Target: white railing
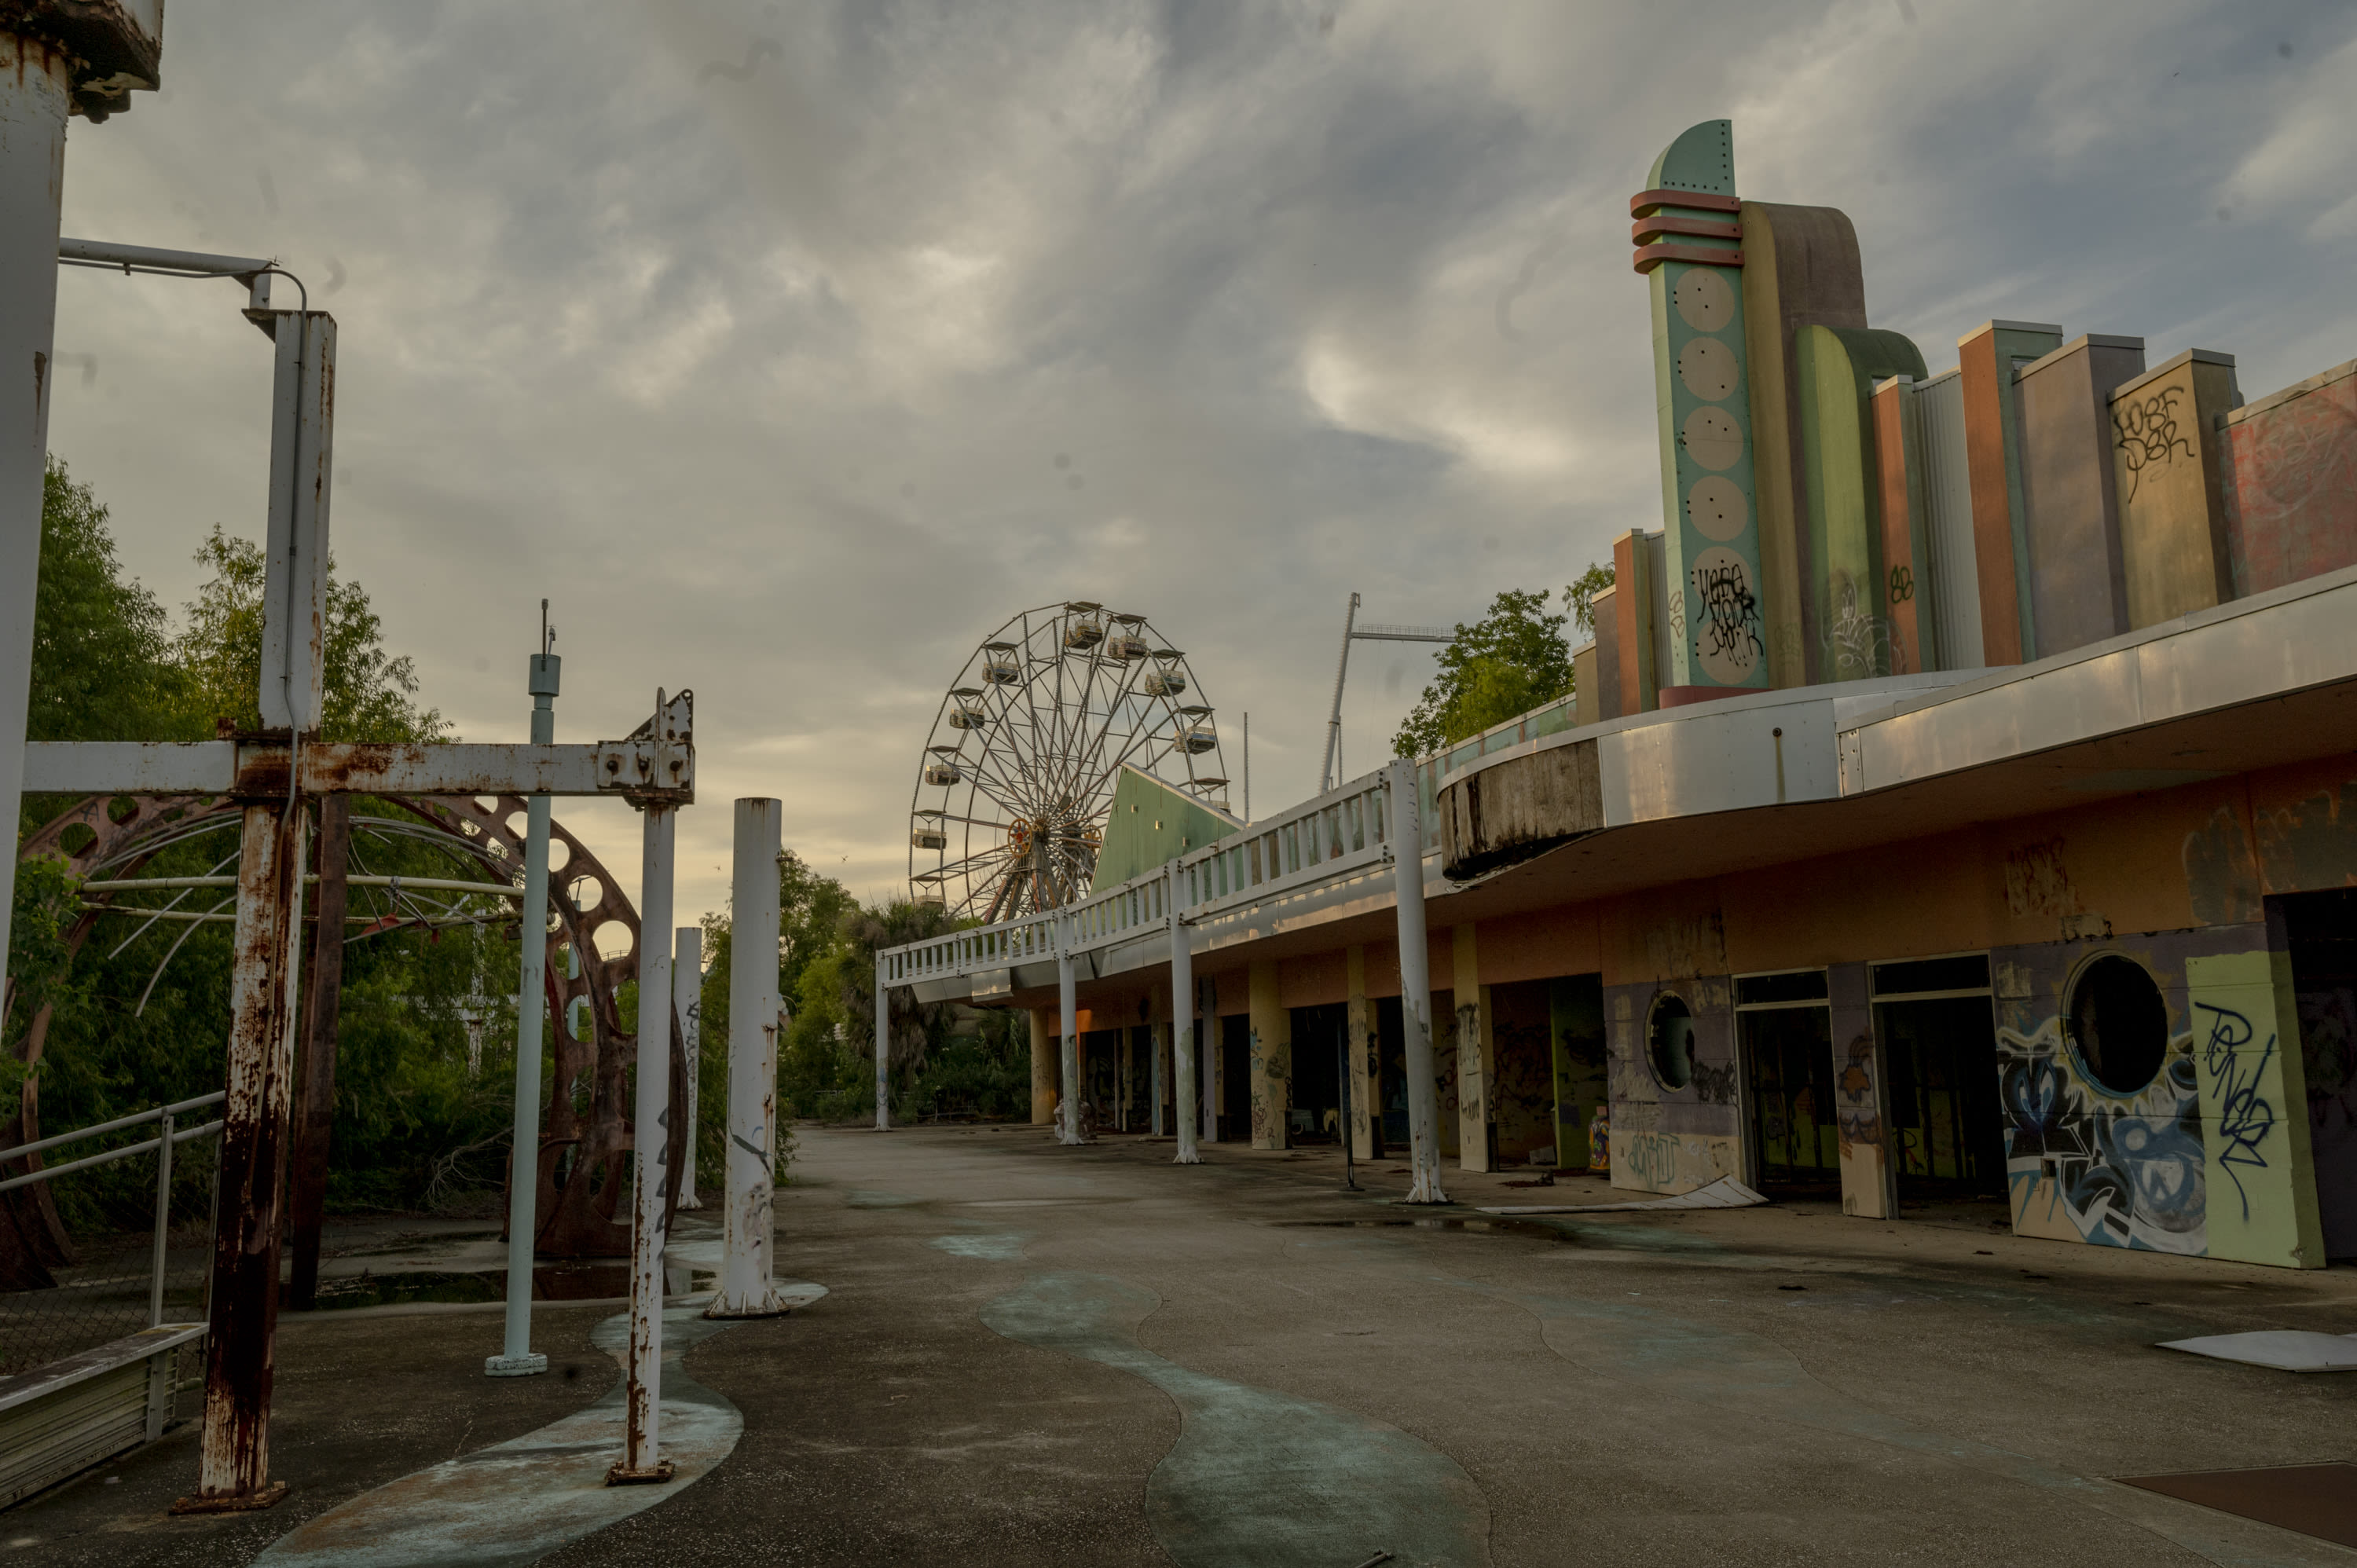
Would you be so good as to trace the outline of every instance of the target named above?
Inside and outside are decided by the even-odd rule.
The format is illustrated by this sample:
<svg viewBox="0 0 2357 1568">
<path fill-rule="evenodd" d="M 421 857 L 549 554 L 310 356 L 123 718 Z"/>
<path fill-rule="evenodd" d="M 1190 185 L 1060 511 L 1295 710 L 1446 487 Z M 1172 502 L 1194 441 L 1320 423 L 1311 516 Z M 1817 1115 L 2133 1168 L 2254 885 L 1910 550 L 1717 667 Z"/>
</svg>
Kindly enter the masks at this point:
<svg viewBox="0 0 2357 1568">
<path fill-rule="evenodd" d="M 1211 918 L 1236 907 L 1306 887 L 1388 860 L 1388 813 L 1383 773 L 1366 775 L 1273 818 L 1176 858 L 1180 897 L 1191 920 Z M 1076 954 L 1105 948 L 1167 927 L 1169 912 L 1166 867 L 1158 867 L 1065 908 L 883 950 L 877 956 L 882 983 L 898 986 L 1054 959 L 1061 948 Z M 1425 849 L 1437 846 L 1437 832 L 1429 810 L 1437 768 L 1428 760 L 1417 768 L 1427 822 Z"/>
</svg>

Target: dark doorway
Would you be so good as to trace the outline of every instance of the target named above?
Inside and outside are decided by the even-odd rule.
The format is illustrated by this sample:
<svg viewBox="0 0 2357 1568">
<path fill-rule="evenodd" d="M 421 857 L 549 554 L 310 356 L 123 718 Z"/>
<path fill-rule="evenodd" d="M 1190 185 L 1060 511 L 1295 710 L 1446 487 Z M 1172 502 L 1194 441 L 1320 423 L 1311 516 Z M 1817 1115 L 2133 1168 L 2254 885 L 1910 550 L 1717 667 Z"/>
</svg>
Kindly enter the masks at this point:
<svg viewBox="0 0 2357 1568">
<path fill-rule="evenodd" d="M 1829 1011 L 1823 970 L 1738 979 L 1738 1022 L 1744 1068 L 1744 1094 L 1751 1167 L 1760 1186 L 1835 1195 L 1839 1189 L 1839 1158 Z"/>
<path fill-rule="evenodd" d="M 1340 1122 L 1340 1056 L 1347 1031 L 1348 1005 L 1337 1004 L 1290 1010 L 1292 1090 L 1290 1120 L 1290 1135 L 1295 1143 L 1337 1143 Z"/>
<path fill-rule="evenodd" d="M 1938 1197 L 2005 1192 L 2004 1145 L 1991 1001 L 1981 997 L 1877 1001 L 1875 1024 L 1888 1067 L 1894 1169 L 1902 1196 Z"/>
<path fill-rule="evenodd" d="M 1550 1028 L 1558 1168 L 1582 1170 L 1594 1169 L 1589 1132 L 1597 1113 L 1609 1102 L 1607 1046 L 1600 973 L 1561 978 L 1549 983 Z"/>
<path fill-rule="evenodd" d="M 1404 1022 L 1400 998 L 1393 997 L 1374 1001 L 1381 1062 L 1380 1104 L 1382 1144 L 1404 1155 L 1407 1152 L 1409 1140 Z"/>
<path fill-rule="evenodd" d="M 1236 1015 L 1221 1017 L 1221 1074 L 1220 1139 L 1225 1142 L 1250 1143 L 1252 1134 L 1250 1069 L 1250 1026 L 1248 1015 Z"/>
<path fill-rule="evenodd" d="M 2290 958 L 2319 1217 L 2326 1254 L 2335 1260 L 2357 1259 L 2357 889 L 2342 889 L 2269 898 L 2271 933 Z"/>
<path fill-rule="evenodd" d="M 1124 1031 L 1117 1029 L 1083 1032 L 1081 1040 L 1084 1097 L 1093 1109 L 1096 1127 L 1103 1131 L 1114 1128 L 1118 1084 L 1118 1064 Z"/>
</svg>

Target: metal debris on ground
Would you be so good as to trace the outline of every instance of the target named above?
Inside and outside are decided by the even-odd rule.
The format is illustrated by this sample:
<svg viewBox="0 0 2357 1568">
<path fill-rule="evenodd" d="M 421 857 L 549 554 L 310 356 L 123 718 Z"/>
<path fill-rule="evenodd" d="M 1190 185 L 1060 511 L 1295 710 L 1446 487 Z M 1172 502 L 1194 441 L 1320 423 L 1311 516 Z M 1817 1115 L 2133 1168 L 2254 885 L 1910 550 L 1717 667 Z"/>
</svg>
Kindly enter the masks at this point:
<svg viewBox="0 0 2357 1568">
<path fill-rule="evenodd" d="M 1725 1177 L 1691 1192 L 1660 1198 L 1602 1204 L 1479 1207 L 1478 1212 L 1489 1215 L 1512 1216 L 1635 1210 L 1701 1209 L 1741 1208 L 1760 1205 L 1769 1201 L 1764 1196 L 1734 1178 Z"/>
</svg>

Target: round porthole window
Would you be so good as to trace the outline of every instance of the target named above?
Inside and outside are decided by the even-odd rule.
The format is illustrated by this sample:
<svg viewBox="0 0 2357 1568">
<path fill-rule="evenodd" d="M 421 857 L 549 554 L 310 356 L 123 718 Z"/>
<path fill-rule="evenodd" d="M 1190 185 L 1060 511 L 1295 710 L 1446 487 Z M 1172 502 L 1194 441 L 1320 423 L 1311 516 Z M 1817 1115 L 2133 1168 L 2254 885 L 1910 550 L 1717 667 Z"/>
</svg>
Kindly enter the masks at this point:
<svg viewBox="0 0 2357 1568">
<path fill-rule="evenodd" d="M 2109 954 L 2095 958 L 2080 971 L 2070 987 L 2065 1021 L 2066 1037 L 2084 1073 L 2099 1086 L 2116 1095 L 2133 1094 L 2147 1087 L 2160 1073 L 2168 1045 L 2168 1010 L 2156 982 L 2142 965 L 2124 956 Z"/>
<path fill-rule="evenodd" d="M 1655 1074 L 1664 1089 L 1680 1090 L 1690 1084 L 1693 1075 L 1693 1018 L 1688 1005 L 1674 993 L 1663 992 L 1656 996 L 1648 1017 L 1648 1052 Z"/>
</svg>

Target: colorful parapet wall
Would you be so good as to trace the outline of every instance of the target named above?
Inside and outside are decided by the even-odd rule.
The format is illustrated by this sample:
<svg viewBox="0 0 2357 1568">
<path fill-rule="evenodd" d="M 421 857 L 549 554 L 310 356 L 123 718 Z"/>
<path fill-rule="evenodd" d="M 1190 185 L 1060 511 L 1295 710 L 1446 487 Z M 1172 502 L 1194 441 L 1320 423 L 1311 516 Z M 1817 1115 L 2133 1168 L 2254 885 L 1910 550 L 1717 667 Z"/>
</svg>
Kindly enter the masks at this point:
<svg viewBox="0 0 2357 1568">
<path fill-rule="evenodd" d="M 1995 950 L 1997 1058 L 2009 1192 L 2016 1234 L 2283 1266 L 2321 1267 L 2325 1258 L 2308 1155 L 2305 1095 L 2297 1049 L 2286 1052 L 2277 1021 L 2290 1015 L 2287 974 L 2278 983 L 2263 927 L 2217 927 L 2110 942 L 2093 951 L 2076 943 Z M 2122 1089 L 2107 1085 L 2100 1030 L 2063 1009 L 2083 973 L 2096 962 L 2134 964 L 2154 979 L 2168 1017 L 2168 1044 L 2158 1069 Z"/>
<path fill-rule="evenodd" d="M 2225 473 L 2222 499 L 2233 593 L 2239 597 L 2357 564 L 2357 360 L 2223 415 L 2220 423 Z"/>
<path fill-rule="evenodd" d="M 1686 131 L 1655 161 L 1646 188 L 1631 199 L 1635 269 L 1649 277 L 1663 475 L 1670 666 L 1658 678 L 1669 703 L 1722 688 L 1764 688 L 1770 684 L 1760 537 L 1755 510 L 1751 425 L 1748 399 L 1739 202 L 1735 196 L 1730 122 L 1710 121 Z"/>
</svg>

